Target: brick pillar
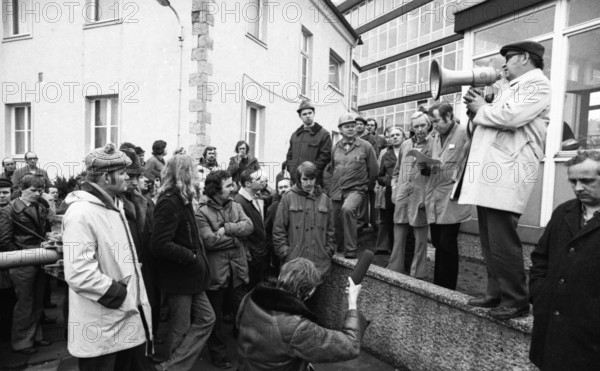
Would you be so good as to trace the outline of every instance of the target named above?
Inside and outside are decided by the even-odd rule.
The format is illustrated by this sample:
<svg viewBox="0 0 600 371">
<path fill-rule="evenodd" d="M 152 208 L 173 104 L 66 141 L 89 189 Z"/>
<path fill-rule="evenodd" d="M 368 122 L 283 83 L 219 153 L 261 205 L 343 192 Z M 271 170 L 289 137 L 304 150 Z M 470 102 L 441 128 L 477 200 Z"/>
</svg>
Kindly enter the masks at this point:
<svg viewBox="0 0 600 371">
<path fill-rule="evenodd" d="M 201 156 L 204 149 L 210 142 L 210 138 L 207 134 L 207 129 L 211 122 L 211 115 L 209 111 L 209 103 L 212 99 L 208 86 L 209 78 L 212 74 L 212 64 L 209 57 L 209 51 L 213 49 L 213 41 L 210 35 L 211 28 L 214 27 L 214 16 L 208 11 L 212 8 L 209 4 L 214 3 L 215 0 L 193 0 L 192 5 L 192 33 L 193 43 L 191 59 L 196 62 L 197 68 L 197 72 L 190 73 L 189 80 L 189 87 L 196 87 L 196 97 L 190 97 L 189 106 L 190 112 L 195 112 L 195 120 L 190 122 L 189 133 L 196 135 L 196 143 L 189 148 L 190 155 L 197 159 Z"/>
</svg>

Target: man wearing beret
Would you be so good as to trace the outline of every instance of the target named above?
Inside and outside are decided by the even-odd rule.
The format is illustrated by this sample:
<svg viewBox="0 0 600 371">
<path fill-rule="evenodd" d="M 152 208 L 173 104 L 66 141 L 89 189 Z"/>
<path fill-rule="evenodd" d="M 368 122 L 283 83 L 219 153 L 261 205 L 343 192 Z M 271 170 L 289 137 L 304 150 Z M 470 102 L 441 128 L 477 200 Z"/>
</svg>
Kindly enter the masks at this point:
<svg viewBox="0 0 600 371">
<path fill-rule="evenodd" d="M 335 229 L 338 251 L 345 251 L 345 258 L 357 258 L 357 220 L 360 206 L 367 194 L 369 188 L 373 186 L 378 173 L 377 157 L 371 144 L 357 136 L 355 131 L 356 121 L 352 113 L 345 113 L 339 118 L 338 127 L 343 138 L 334 146 L 332 154 L 332 171 L 330 191 L 329 195 L 333 203 L 333 210 L 335 221 Z"/>
<path fill-rule="evenodd" d="M 318 168 L 317 183 L 322 184 L 322 175 L 324 169 L 331 159 L 332 140 L 329 132 L 320 125 L 314 121 L 315 109 L 308 101 L 302 101 L 297 111 L 298 115 L 303 123 L 292 135 L 290 139 L 290 145 L 286 157 L 287 167 L 293 184 L 298 182 L 296 169 L 302 163 L 306 161 L 313 162 Z"/>
<path fill-rule="evenodd" d="M 126 219 L 121 196 L 127 189 L 127 178 L 126 169 L 132 162 L 126 154 L 118 150 L 110 143 L 103 148 L 98 148 L 85 157 L 86 178 L 80 190 L 70 193 L 65 200 L 69 207 L 63 219 L 63 235 L 65 279 L 69 286 L 68 351 L 75 357 L 79 358 L 79 370 L 97 370 L 148 369 L 152 367 L 146 356 L 152 350 L 152 330 L 151 311 L 133 238 Z"/>
<path fill-rule="evenodd" d="M 501 47 L 500 54 L 505 58 L 504 73 L 507 83 L 501 90 L 495 102 L 487 103 L 478 89 L 470 88 L 464 99 L 467 107 L 472 114 L 473 136 L 459 200 L 460 204 L 477 205 L 479 230 L 482 250 L 488 273 L 487 291 L 484 297 L 471 299 L 469 305 L 491 308 L 489 314 L 498 319 L 507 319 L 528 315 L 529 308 L 521 240 L 517 232 L 517 226 L 535 184 L 541 182 L 539 163 L 543 157 L 550 105 L 551 88 L 549 80 L 543 73 L 544 46 L 534 41 L 522 41 Z"/>
</svg>

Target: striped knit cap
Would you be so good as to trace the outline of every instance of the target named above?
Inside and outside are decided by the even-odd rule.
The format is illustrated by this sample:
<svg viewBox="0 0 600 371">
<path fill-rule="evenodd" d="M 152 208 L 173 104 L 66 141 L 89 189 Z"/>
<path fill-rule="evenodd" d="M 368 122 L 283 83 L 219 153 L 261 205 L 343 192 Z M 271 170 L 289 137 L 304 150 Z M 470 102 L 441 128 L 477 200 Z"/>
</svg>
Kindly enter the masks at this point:
<svg viewBox="0 0 600 371">
<path fill-rule="evenodd" d="M 124 169 L 132 163 L 130 159 L 125 153 L 118 151 L 113 143 L 107 143 L 104 147 L 98 148 L 94 150 L 86 156 L 85 163 L 88 174 L 98 175 L 104 173 L 108 173 L 123 169 Z"/>
</svg>

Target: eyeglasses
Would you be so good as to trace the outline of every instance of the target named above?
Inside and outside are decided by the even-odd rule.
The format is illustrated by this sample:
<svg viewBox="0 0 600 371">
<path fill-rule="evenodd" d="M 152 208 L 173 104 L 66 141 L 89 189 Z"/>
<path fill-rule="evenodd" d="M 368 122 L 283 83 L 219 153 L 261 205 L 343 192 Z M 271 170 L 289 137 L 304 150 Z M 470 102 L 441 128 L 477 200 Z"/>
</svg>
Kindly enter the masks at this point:
<svg viewBox="0 0 600 371">
<path fill-rule="evenodd" d="M 399 137 L 402 135 L 400 134 L 391 134 L 390 137 Z"/>
<path fill-rule="evenodd" d="M 524 54 L 522 53 L 514 53 L 510 54 L 506 54 L 505 57 L 505 61 L 507 62 L 514 56 Z"/>
<path fill-rule="evenodd" d="M 38 157 L 29 157 L 31 158 L 27 158 L 26 160 L 38 160 Z"/>
</svg>

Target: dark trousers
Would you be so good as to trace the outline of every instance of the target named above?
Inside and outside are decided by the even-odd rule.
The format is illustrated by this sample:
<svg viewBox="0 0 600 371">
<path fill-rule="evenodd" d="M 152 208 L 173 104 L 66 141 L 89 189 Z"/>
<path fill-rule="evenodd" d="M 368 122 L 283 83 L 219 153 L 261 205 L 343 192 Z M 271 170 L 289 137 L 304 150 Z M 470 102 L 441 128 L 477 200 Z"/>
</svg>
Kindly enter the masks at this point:
<svg viewBox="0 0 600 371">
<path fill-rule="evenodd" d="M 14 287 L 9 287 L 0 289 L 0 340 L 10 340 L 10 336 L 12 324 L 13 310 L 14 306 L 16 302 L 16 296 L 14 291 Z"/>
<path fill-rule="evenodd" d="M 195 362 L 211 333 L 215 320 L 215 315 L 205 292 L 191 295 L 178 295 L 166 293 L 166 300 L 169 310 L 169 319 L 167 325 L 168 331 L 167 344 L 169 352 L 169 356 L 167 360 L 160 365 L 165 369 L 175 369 L 190 370 Z"/>
<path fill-rule="evenodd" d="M 486 296 L 500 299 L 500 306 L 516 308 L 522 308 L 528 305 L 528 293 L 523 258 L 523 250 L 521 240 L 517 233 L 518 222 L 520 215 L 510 212 L 477 206 L 479 230 L 482 252 L 485 260 L 488 277 Z"/>
<path fill-rule="evenodd" d="M 454 224 L 430 224 L 431 241 L 435 249 L 434 284 L 453 290 L 455 290 L 457 282 L 459 266 L 459 257 L 457 240 L 461 223 Z"/>
<path fill-rule="evenodd" d="M 380 222 L 379 227 L 378 236 L 375 249 L 377 251 L 383 251 L 390 252 L 393 250 L 394 232 L 394 224 L 393 220 L 395 205 L 390 206 L 386 209 L 379 209 Z M 414 253 L 414 231 L 413 233 L 413 255 Z"/>
<path fill-rule="evenodd" d="M 263 256 L 252 256 L 252 261 L 247 262 L 249 268 L 248 272 L 249 278 L 248 291 L 252 290 L 257 284 L 265 280 L 269 265 L 269 258 L 268 254 Z M 233 313 L 234 317 L 237 313 Z"/>
<path fill-rule="evenodd" d="M 146 344 L 144 343 L 135 347 L 117 352 L 90 358 L 79 358 L 78 361 L 80 371 L 114 371 L 126 370 L 139 371 L 154 370 L 154 368 L 149 361 L 145 354 L 145 350 Z"/>
<path fill-rule="evenodd" d="M 236 326 L 235 319 L 240 303 L 247 291 L 246 285 L 239 285 L 238 287 L 232 288 L 224 287 L 218 290 L 208 290 L 206 293 L 214 311 L 215 315 L 215 323 L 211 334 L 207 343 L 211 358 L 214 361 L 222 360 L 227 357 L 226 336 L 223 332 L 222 314 L 225 301 L 228 301 L 232 304 L 230 308 L 233 313 L 234 321 L 234 333 Z M 232 296 L 227 297 L 228 294 Z"/>
<path fill-rule="evenodd" d="M 360 207 L 359 212 L 359 216 L 358 223 L 359 227 L 367 227 L 369 223 L 375 228 L 378 228 L 379 210 L 375 208 L 375 191 L 371 190 L 366 192 Z"/>
<path fill-rule="evenodd" d="M 358 191 L 350 191 L 341 198 L 343 199 L 333 201 L 333 210 L 335 221 L 335 232 L 337 247 L 338 251 L 344 251 L 347 253 L 357 251 L 358 236 L 357 235 L 357 223 L 359 209 L 364 197 L 364 192 Z"/>
<path fill-rule="evenodd" d="M 24 266 L 10 269 L 10 275 L 13 282 L 17 298 L 17 302 L 14 308 L 12 328 L 11 342 L 13 350 L 21 350 L 33 346 L 35 341 L 39 341 L 43 339 L 42 334 L 42 329 L 40 321 L 43 313 L 43 301 L 46 279 L 46 275 L 42 270 L 40 266 Z"/>
</svg>

